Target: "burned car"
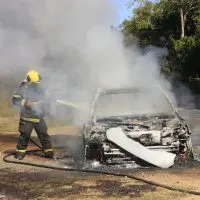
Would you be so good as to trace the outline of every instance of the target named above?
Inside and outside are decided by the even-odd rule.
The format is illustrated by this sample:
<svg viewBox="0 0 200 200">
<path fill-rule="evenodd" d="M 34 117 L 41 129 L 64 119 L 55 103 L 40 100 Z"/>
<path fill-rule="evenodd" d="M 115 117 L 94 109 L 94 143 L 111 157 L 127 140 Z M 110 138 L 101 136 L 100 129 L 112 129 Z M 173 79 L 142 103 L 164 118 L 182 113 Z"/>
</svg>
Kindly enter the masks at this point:
<svg viewBox="0 0 200 200">
<path fill-rule="evenodd" d="M 166 152 L 176 156 L 179 155 L 186 155 L 193 158 L 193 152 L 191 140 L 191 132 L 187 123 L 177 112 L 175 108 L 165 93 L 160 88 L 154 87 L 149 88 L 127 88 L 113 89 L 99 90 L 96 94 L 93 101 L 91 113 L 91 121 L 85 124 L 83 133 L 85 149 L 85 161 L 93 161 L 95 160 L 107 165 L 115 165 L 133 163 L 141 165 L 142 161 L 148 162 L 148 159 L 138 156 L 140 153 L 138 149 L 141 146 L 144 151 L 144 154 L 148 154 L 148 152 Z M 113 139 L 108 138 L 107 131 L 116 128 L 121 128 L 121 132 L 116 131 L 112 137 Z M 122 139 L 118 138 L 120 133 L 122 132 L 126 137 L 122 144 Z M 150 154 L 145 157 L 156 157 L 156 154 L 150 155 Z M 140 146 L 135 149 L 138 144 L 140 144 Z M 130 143 L 134 141 L 138 143 Z M 161 155 L 160 157 L 166 157 Z M 127 145 L 129 146 L 127 150 Z M 147 152 L 146 150 L 151 150 Z"/>
</svg>

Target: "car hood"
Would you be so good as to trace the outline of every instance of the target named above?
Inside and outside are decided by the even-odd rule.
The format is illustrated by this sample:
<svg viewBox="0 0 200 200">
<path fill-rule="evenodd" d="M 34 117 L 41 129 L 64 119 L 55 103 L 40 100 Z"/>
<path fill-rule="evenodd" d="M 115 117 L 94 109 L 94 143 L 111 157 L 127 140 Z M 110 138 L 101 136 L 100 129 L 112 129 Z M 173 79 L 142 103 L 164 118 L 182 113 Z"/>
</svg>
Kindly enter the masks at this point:
<svg viewBox="0 0 200 200">
<path fill-rule="evenodd" d="M 93 118 L 92 122 L 93 126 L 94 127 L 95 127 L 102 130 L 105 129 L 112 127 L 127 126 L 132 126 L 135 128 L 133 129 L 148 130 L 162 130 L 164 126 L 165 127 L 176 127 L 179 123 L 180 125 L 180 120 L 178 116 L 174 115 L 171 115 L 164 114 L 160 115 L 150 115 L 130 116 L 113 116 L 109 117 Z"/>
</svg>

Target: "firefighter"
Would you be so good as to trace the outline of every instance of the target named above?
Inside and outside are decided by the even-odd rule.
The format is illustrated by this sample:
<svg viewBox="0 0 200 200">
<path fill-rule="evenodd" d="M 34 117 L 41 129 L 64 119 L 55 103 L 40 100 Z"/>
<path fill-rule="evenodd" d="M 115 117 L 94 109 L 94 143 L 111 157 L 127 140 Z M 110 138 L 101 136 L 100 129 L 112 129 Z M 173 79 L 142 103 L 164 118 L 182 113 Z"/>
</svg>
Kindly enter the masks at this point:
<svg viewBox="0 0 200 200">
<path fill-rule="evenodd" d="M 48 102 L 45 94 L 40 84 L 41 78 L 40 74 L 36 71 L 33 70 L 28 72 L 26 79 L 22 82 L 17 91 L 13 96 L 12 100 L 14 105 L 20 108 L 21 113 L 20 114 L 19 130 L 20 134 L 17 144 L 16 149 L 15 158 L 21 160 L 25 157 L 26 150 L 33 128 L 36 132 L 43 149 L 44 153 L 47 158 L 53 158 L 53 151 L 50 137 L 47 132 L 47 126 L 45 122 L 44 118 L 48 112 Z"/>
</svg>

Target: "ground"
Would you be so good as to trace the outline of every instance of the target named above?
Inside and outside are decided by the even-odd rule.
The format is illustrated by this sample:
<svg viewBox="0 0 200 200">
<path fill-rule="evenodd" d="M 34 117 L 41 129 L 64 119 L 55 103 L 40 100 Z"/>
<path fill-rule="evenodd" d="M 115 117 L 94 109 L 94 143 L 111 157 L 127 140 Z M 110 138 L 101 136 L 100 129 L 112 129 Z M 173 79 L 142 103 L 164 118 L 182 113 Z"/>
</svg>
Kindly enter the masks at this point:
<svg viewBox="0 0 200 200">
<path fill-rule="evenodd" d="M 176 192 L 153 186 L 125 177 L 117 177 L 105 175 L 101 175 L 75 172 L 65 172 L 20 165 L 6 163 L 2 160 L 4 155 L 14 150 L 18 134 L 17 132 L 7 132 L 5 131 L 0 134 L 0 200 L 43 199 L 53 199 L 57 200 L 64 199 L 92 199 L 96 200 L 101 199 L 126 199 L 151 200 L 158 199 L 165 200 L 172 199 L 185 200 L 200 199 L 199 196 Z M 200 191 L 200 167 L 196 166 L 192 166 L 175 169 L 161 170 L 157 169 L 151 170 L 136 170 L 128 171 L 127 173 L 160 183 L 176 187 L 179 187 L 196 191 Z M 49 130 L 55 147 L 62 147 L 64 146 L 72 148 L 77 146 L 78 137 L 77 130 L 72 127 L 63 127 Z M 196 111 L 186 111 L 180 110 L 180 112 L 189 122 L 194 132 L 192 139 L 195 146 L 195 151 L 199 152 L 199 137 L 198 133 L 199 129 L 200 112 Z M 24 161 L 55 166 L 64 164 L 59 161 L 50 161 L 44 158 L 31 155 L 28 155 Z M 36 147 L 29 145 L 30 150 Z M 66 153 L 68 150 L 66 147 Z"/>
</svg>

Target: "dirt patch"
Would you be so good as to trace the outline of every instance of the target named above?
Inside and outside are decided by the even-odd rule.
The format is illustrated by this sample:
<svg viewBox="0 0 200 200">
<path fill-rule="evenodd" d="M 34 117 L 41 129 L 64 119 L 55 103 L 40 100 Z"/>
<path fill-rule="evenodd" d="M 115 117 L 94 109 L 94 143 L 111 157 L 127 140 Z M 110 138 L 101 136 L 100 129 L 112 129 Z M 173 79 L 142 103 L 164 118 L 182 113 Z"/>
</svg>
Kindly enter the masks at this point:
<svg viewBox="0 0 200 200">
<path fill-rule="evenodd" d="M 183 188 L 196 191 L 200 191 L 200 178 L 199 180 L 200 172 L 200 168 L 184 168 L 186 169 L 181 169 L 163 170 L 157 170 L 156 172 L 150 171 L 140 172 L 136 174 L 140 177 L 146 178 L 149 180 L 154 181 L 159 183 L 168 185 L 176 187 Z"/>
<path fill-rule="evenodd" d="M 63 198 L 71 196 L 82 196 L 80 195 L 94 192 L 102 198 L 113 197 L 140 197 L 143 193 L 155 191 L 156 189 L 155 187 L 148 185 L 142 185 L 132 182 L 132 184 L 128 183 L 128 185 L 122 185 L 127 182 L 125 178 L 121 180 L 114 179 L 112 180 L 104 180 L 99 176 L 95 176 L 95 178 L 91 176 L 87 177 L 81 177 L 77 178 L 76 174 L 65 174 L 63 177 L 63 173 L 55 172 L 32 173 L 24 172 L 11 172 L 8 170 L 1 170 L 0 179 L 1 180 L 0 185 L 1 190 L 0 193 L 11 197 L 14 199 L 32 199 L 42 197 L 44 196 L 53 198 Z"/>
<path fill-rule="evenodd" d="M 112 181 L 108 180 L 106 181 L 100 181 L 98 186 L 95 188 L 97 188 L 103 192 L 104 196 L 104 197 L 115 196 L 119 197 L 120 196 L 126 196 L 134 198 L 135 197 L 140 197 L 142 193 L 147 192 L 152 192 L 156 190 L 156 188 L 152 186 L 148 185 L 140 185 L 134 184 L 136 185 L 130 184 L 124 186 L 121 182 L 117 181 Z"/>
</svg>

